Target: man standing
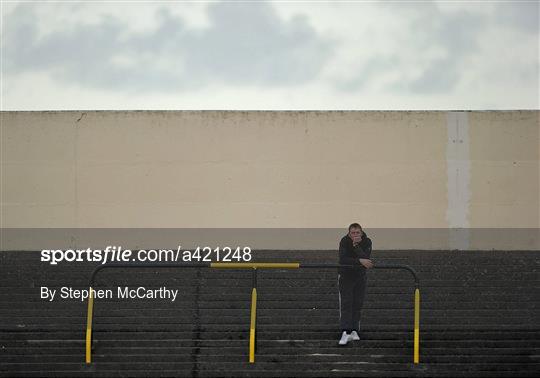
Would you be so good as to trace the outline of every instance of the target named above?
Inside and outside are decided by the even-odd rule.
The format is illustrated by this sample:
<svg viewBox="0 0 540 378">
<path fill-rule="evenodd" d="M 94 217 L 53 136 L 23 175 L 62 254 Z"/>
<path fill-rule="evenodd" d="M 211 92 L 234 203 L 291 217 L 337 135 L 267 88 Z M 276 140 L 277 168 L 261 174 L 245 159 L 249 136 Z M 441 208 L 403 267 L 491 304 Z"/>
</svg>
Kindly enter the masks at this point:
<svg viewBox="0 0 540 378">
<path fill-rule="evenodd" d="M 358 223 L 352 223 L 349 227 L 349 232 L 341 239 L 339 247 L 339 264 L 356 265 L 355 267 L 338 267 L 339 306 L 340 304 L 340 325 L 342 333 L 339 345 L 346 345 L 349 341 L 360 339 L 358 334 L 359 330 L 360 312 L 362 307 L 365 295 L 367 283 L 367 274 L 366 270 L 373 267 L 373 263 L 370 259 L 371 255 L 372 245 L 371 241 Z"/>
</svg>

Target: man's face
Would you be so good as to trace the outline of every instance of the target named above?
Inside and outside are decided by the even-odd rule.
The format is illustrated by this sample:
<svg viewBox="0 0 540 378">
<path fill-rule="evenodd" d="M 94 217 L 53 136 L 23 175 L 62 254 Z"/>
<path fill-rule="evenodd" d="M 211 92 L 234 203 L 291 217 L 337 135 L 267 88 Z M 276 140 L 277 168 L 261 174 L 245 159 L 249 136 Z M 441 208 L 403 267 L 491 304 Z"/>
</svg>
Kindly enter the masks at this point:
<svg viewBox="0 0 540 378">
<path fill-rule="evenodd" d="M 349 231 L 349 235 L 350 237 L 353 241 L 357 241 L 361 239 L 362 232 L 360 228 L 353 228 Z"/>
</svg>

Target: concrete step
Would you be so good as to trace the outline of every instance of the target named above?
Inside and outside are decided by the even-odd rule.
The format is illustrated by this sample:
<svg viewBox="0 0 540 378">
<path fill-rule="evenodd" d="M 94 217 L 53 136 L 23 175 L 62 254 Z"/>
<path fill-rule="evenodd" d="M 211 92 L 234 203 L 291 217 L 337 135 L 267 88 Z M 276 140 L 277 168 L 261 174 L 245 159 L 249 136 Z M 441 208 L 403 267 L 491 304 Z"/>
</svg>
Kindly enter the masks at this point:
<svg viewBox="0 0 540 378">
<path fill-rule="evenodd" d="M 374 270 L 369 272 L 367 296 L 362 314 L 360 340 L 344 347 L 336 345 L 340 336 L 336 271 L 323 269 L 301 270 L 258 270 L 257 356 L 255 365 L 248 362 L 251 272 L 247 270 L 169 269 L 105 270 L 98 275 L 97 286 L 105 288 L 119 285 L 179 288 L 178 300 L 135 301 L 98 299 L 95 304 L 93 365 L 84 364 L 86 315 L 86 302 L 71 300 L 49 302 L 39 299 L 40 286 L 87 288 L 89 276 L 96 264 L 75 263 L 52 266 L 39 262 L 39 253 L 25 252 L 0 253 L 0 263 L 5 273 L 0 278 L 0 377 L 119 377 L 123 376 L 250 377 L 341 377 L 354 376 L 379 377 L 536 377 L 540 368 L 540 327 L 537 322 L 540 255 L 528 252 L 486 251 L 375 251 L 377 262 L 407 264 L 418 272 L 421 285 L 421 364 L 412 364 L 413 340 L 413 278 L 408 272 Z M 257 251 L 254 255 L 257 261 L 292 261 L 336 263 L 335 251 Z"/>
</svg>

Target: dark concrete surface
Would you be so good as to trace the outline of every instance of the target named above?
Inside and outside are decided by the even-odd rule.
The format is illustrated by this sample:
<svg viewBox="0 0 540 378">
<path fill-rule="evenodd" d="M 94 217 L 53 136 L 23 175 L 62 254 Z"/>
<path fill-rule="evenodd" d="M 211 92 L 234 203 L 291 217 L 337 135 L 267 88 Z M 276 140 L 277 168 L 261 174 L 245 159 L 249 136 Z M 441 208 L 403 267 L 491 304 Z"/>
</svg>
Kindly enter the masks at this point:
<svg viewBox="0 0 540 378">
<path fill-rule="evenodd" d="M 372 251 L 375 264 L 407 264 L 418 272 L 421 287 L 420 364 L 413 365 L 413 313 L 414 283 L 411 275 L 404 271 L 373 270 L 369 272 L 367 296 L 361 319 L 360 340 L 343 347 L 337 345 L 340 335 L 336 269 L 258 270 L 257 352 L 255 364 L 248 364 L 251 281 L 251 270 L 171 269 L 105 270 L 98 275 L 97 287 L 114 289 L 118 285 L 155 287 L 165 286 L 179 290 L 177 301 L 96 299 L 94 318 L 95 348 L 91 367 L 84 364 L 86 316 L 86 302 L 74 300 L 57 300 L 50 302 L 40 299 L 40 286 L 86 288 L 94 263 L 66 263 L 53 266 L 40 262 L 38 252 L 0 252 L 0 377 L 7 377 L 311 377 L 536 377 L 540 375 L 539 270 L 540 252 L 530 251 Z M 337 251 L 254 251 L 254 261 L 321 263 L 337 263 Z"/>
</svg>

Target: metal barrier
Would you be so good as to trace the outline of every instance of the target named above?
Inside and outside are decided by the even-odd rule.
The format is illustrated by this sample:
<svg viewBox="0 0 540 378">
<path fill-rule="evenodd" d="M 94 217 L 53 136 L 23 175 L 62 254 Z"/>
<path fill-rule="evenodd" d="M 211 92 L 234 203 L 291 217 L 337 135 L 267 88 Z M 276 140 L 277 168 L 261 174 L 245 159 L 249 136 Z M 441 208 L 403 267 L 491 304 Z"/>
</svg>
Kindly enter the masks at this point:
<svg viewBox="0 0 540 378">
<path fill-rule="evenodd" d="M 287 263 L 227 263 L 211 262 L 209 263 L 189 263 L 177 264 L 169 263 L 149 264 L 137 263 L 127 264 L 113 263 L 101 265 L 95 268 L 91 276 L 89 284 L 89 294 L 87 316 L 86 339 L 86 364 L 90 364 L 93 343 L 92 328 L 94 301 L 92 293 L 95 278 L 98 272 L 104 269 L 113 268 L 218 268 L 241 269 L 253 269 L 252 282 L 252 299 L 251 308 L 249 362 L 255 363 L 256 341 L 256 333 L 257 269 L 269 269 L 273 268 L 282 269 L 319 268 L 359 267 L 357 265 L 331 264 Z M 400 269 L 409 271 L 414 277 L 415 285 L 414 308 L 414 350 L 413 361 L 415 364 L 419 363 L 419 344 L 420 340 L 419 329 L 420 323 L 419 319 L 420 315 L 420 300 L 419 281 L 416 272 L 410 267 L 406 265 L 374 265 L 372 269 Z"/>
</svg>

